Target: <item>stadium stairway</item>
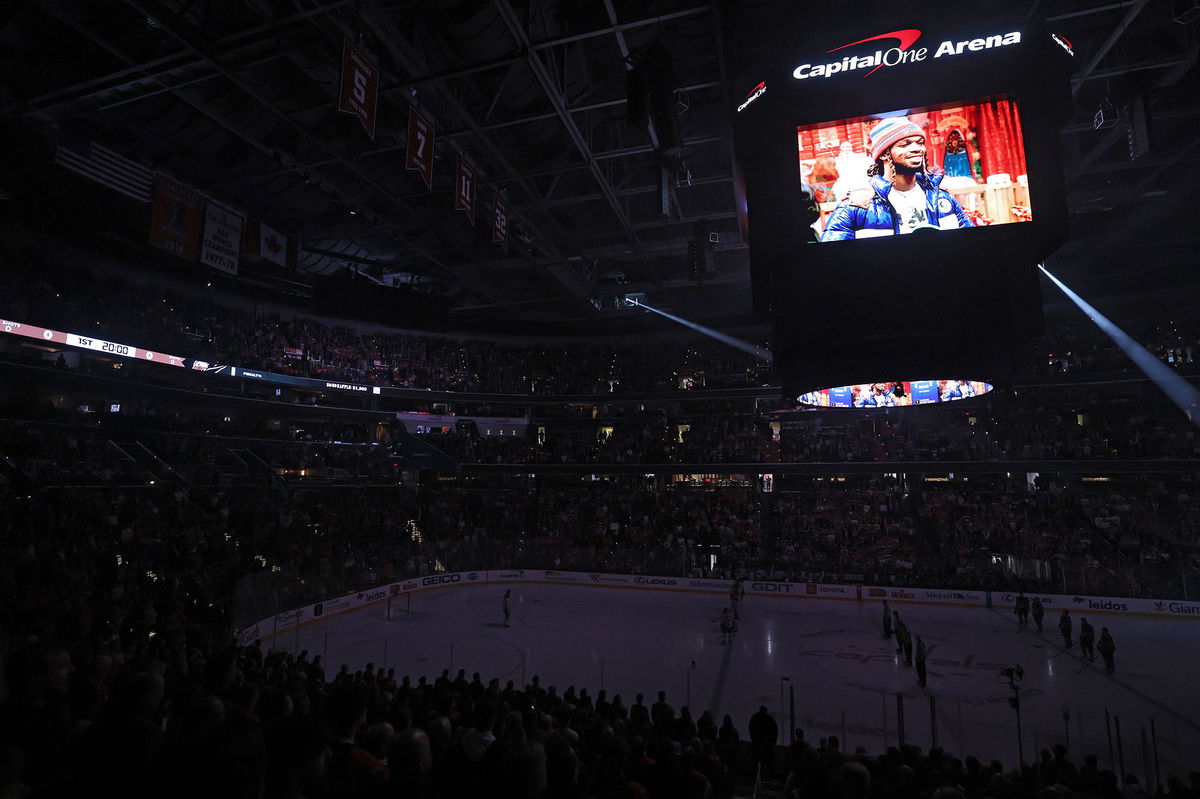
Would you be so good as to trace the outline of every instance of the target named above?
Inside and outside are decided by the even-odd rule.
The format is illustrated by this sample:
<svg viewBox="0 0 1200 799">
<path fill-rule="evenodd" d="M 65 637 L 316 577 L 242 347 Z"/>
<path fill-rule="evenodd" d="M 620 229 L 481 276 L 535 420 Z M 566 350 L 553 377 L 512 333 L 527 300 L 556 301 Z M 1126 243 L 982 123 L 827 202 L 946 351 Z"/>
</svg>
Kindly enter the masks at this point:
<svg viewBox="0 0 1200 799">
<path fill-rule="evenodd" d="M 149 481 L 157 481 L 175 485 L 186 493 L 191 489 L 190 481 L 176 470 L 168 463 L 138 440 L 117 440 L 109 439 L 108 444 L 134 473 L 143 473 Z"/>
<path fill-rule="evenodd" d="M 251 479 L 260 481 L 283 500 L 291 500 L 291 490 L 286 481 L 265 461 L 250 449 L 246 448 L 231 448 L 227 450 L 245 469 L 247 475 Z"/>
</svg>

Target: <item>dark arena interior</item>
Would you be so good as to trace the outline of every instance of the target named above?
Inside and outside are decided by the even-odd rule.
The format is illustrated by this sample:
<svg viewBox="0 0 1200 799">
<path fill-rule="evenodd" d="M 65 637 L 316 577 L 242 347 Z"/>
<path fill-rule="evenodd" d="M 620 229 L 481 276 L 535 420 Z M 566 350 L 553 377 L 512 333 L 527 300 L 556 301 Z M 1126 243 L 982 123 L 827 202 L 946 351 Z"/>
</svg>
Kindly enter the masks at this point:
<svg viewBox="0 0 1200 799">
<path fill-rule="evenodd" d="M 1200 196 L 1200 6 L 1196 0 L 1028 0 L 845 4 L 738 0 L 8 0 L 0 17 L 0 599 L 0 797 L 695 799 L 1200 798 L 1200 390 Z"/>
</svg>

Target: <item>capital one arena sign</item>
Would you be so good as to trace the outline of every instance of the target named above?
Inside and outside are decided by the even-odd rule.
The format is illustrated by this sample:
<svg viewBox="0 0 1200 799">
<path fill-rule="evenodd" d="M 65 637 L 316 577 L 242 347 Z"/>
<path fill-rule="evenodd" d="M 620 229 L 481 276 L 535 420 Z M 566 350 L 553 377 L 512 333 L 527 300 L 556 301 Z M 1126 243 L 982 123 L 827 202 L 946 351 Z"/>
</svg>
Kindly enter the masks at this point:
<svg viewBox="0 0 1200 799">
<path fill-rule="evenodd" d="M 868 69 L 864 77 L 868 76 L 880 69 L 947 57 L 959 56 L 967 53 L 1019 44 L 1021 40 L 1021 32 L 994 33 L 983 37 L 961 40 L 946 40 L 939 43 L 931 54 L 931 47 L 915 47 L 923 32 L 917 29 L 903 29 L 873 36 L 831 49 L 826 53 L 831 53 L 871 42 L 897 41 L 895 46 L 859 55 L 847 55 L 837 61 L 829 61 L 825 63 L 804 63 L 794 68 L 793 77 L 798 80 L 820 77 L 829 78 L 839 74 Z"/>
</svg>

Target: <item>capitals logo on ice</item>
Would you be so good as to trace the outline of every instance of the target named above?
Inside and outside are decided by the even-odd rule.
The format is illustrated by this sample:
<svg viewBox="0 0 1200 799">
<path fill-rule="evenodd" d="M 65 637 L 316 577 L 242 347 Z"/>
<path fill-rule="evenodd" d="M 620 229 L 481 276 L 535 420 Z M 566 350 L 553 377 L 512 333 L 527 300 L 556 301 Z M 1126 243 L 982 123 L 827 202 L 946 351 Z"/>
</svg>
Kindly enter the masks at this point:
<svg viewBox="0 0 1200 799">
<path fill-rule="evenodd" d="M 878 49 L 862 55 L 847 55 L 840 60 L 821 64 L 806 63 L 796 66 L 792 76 L 797 80 L 819 77 L 828 78 L 840 73 L 870 68 L 864 78 L 884 67 L 892 67 L 946 57 L 962 55 L 964 51 L 971 52 L 1019 44 L 1021 40 L 1021 31 L 1000 33 L 964 40 L 946 40 L 941 42 L 931 56 L 929 47 L 913 48 L 923 32 L 918 29 L 902 29 L 869 37 L 831 49 L 826 53 L 833 53 L 852 47 L 872 42 L 895 40 L 898 45 L 885 49 Z"/>
</svg>

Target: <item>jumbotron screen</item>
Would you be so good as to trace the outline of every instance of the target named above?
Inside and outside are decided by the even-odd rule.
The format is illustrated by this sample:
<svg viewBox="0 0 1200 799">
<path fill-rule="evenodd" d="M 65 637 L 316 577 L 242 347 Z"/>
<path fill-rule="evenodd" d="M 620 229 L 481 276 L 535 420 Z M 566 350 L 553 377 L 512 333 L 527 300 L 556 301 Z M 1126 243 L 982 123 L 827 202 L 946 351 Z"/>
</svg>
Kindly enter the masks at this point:
<svg viewBox="0 0 1200 799">
<path fill-rule="evenodd" d="M 801 182 L 810 187 L 821 216 L 812 225 L 820 243 L 884 237 L 924 231 L 941 231 L 1029 222 L 1033 217 L 1019 104 L 1006 95 L 938 106 L 897 110 L 796 127 Z"/>
<path fill-rule="evenodd" d="M 798 405 L 822 408 L 844 408 L 867 409 L 903 407 L 948 402 L 972 398 L 989 392 L 994 388 L 991 384 L 980 381 L 946 379 L 865 383 L 821 389 L 805 393 L 795 399 Z"/>
</svg>

